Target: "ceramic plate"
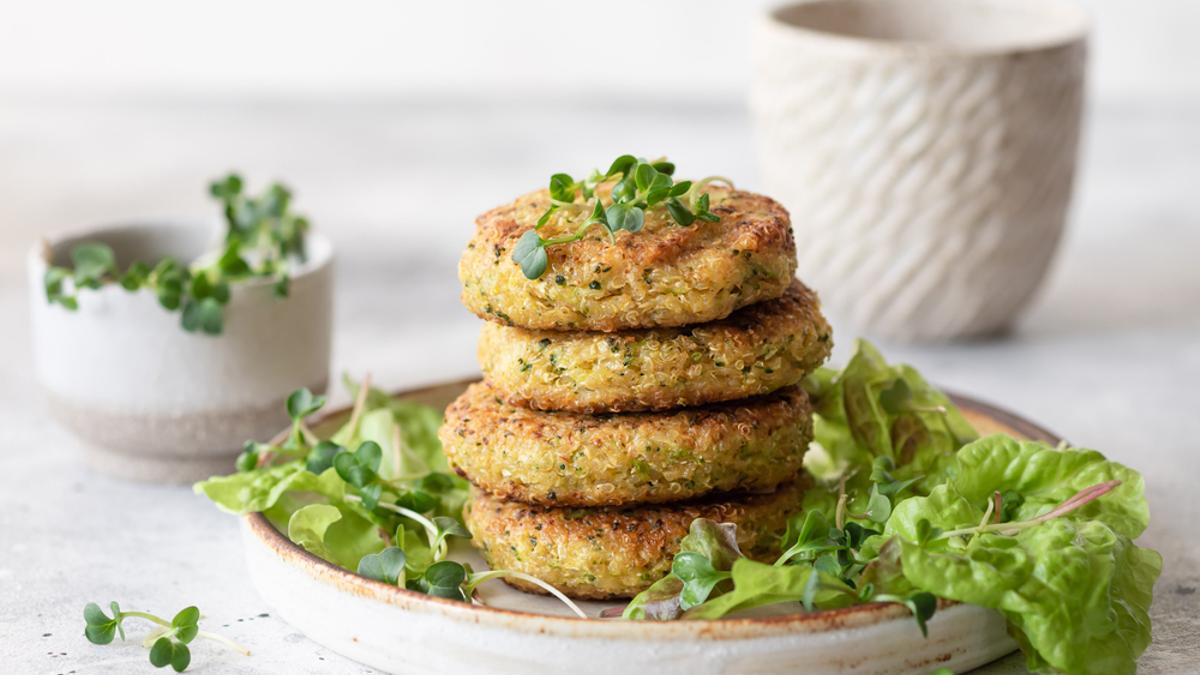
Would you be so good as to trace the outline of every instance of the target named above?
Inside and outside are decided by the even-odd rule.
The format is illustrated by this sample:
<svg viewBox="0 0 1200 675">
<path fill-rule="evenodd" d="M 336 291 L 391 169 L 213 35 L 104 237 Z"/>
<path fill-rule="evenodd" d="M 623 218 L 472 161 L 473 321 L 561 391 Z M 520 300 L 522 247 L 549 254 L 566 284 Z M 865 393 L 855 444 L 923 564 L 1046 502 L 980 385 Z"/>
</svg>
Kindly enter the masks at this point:
<svg viewBox="0 0 1200 675">
<path fill-rule="evenodd" d="M 403 673 L 569 673 L 573 675 L 643 672 L 692 675 L 742 673 L 926 673 L 941 666 L 963 673 L 1015 650 L 999 612 L 956 603 L 940 608 L 929 624 L 929 638 L 923 638 L 905 608 L 895 605 L 870 604 L 845 609 L 805 613 L 795 611 L 795 606 L 776 606 L 774 611 L 713 621 L 636 622 L 617 619 L 578 619 L 554 599 L 517 592 L 499 581 L 482 585 L 479 596 L 488 606 L 477 606 L 433 597 L 360 577 L 322 560 L 295 545 L 257 513 L 243 518 L 243 537 L 252 580 L 273 611 L 315 641 L 347 657 L 385 671 Z M 1020 437 L 1058 443 L 1058 438 L 1033 423 L 965 396 L 952 397 L 980 433 L 1004 432 Z M 470 383 L 458 382 L 397 393 L 398 397 L 444 407 Z M 329 413 L 312 426 L 324 435 L 347 419 L 348 408 Z M 484 562 L 467 545 L 453 557 L 485 570 Z M 616 603 L 584 602 L 579 604 L 591 617 Z"/>
</svg>

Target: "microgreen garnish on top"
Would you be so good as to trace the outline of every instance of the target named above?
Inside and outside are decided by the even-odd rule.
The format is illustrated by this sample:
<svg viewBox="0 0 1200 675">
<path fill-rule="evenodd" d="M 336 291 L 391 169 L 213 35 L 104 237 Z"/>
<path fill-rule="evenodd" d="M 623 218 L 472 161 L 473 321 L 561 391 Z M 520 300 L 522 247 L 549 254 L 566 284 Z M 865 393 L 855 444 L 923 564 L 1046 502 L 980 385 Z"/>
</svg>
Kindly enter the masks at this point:
<svg viewBox="0 0 1200 675">
<path fill-rule="evenodd" d="M 198 637 L 218 642 L 245 655 L 250 655 L 249 650 L 222 636 L 199 630 L 200 611 L 194 606 L 189 606 L 178 612 L 170 621 L 150 613 L 137 611 L 123 611 L 116 601 L 110 603 L 111 616 L 107 615 L 96 603 L 88 603 L 83 610 L 85 625 L 84 635 L 92 644 L 103 645 L 111 643 L 118 634 L 123 642 L 126 638 L 124 621 L 134 618 L 144 620 L 158 626 L 143 641 L 143 645 L 149 648 L 149 662 L 158 669 L 169 665 L 177 672 L 183 672 L 191 663 L 191 654 L 189 644 Z"/>
<path fill-rule="evenodd" d="M 153 263 L 135 261 L 123 270 L 119 269 L 113 248 L 100 242 L 84 242 L 73 247 L 70 253 L 72 268 L 52 266 L 45 273 L 43 283 L 47 301 L 73 311 L 78 308 L 78 292 L 83 289 L 98 289 L 104 284 L 115 283 L 131 293 L 144 289 L 154 294 L 163 309 L 181 312 L 181 325 L 186 331 L 217 335 L 224 331 L 224 308 L 230 297 L 230 284 L 251 279 L 270 279 L 276 297 L 287 297 L 289 290 L 291 265 L 306 260 L 305 235 L 309 228 L 307 219 L 291 211 L 292 193 L 283 184 L 275 183 L 257 197 L 244 194 L 241 176 L 232 173 L 210 185 L 208 192 L 221 203 L 226 223 L 226 234 L 221 248 L 188 265 L 170 256 Z"/>
<path fill-rule="evenodd" d="M 580 240 L 594 225 L 600 225 L 612 240 L 621 230 L 636 234 L 643 229 L 647 211 L 662 209 L 680 226 L 690 226 L 698 220 L 717 222 L 720 217 L 710 210 L 710 196 L 702 189 L 713 181 L 729 183 L 725 178 L 711 177 L 698 181 L 674 181 L 675 165 L 665 159 L 647 160 L 628 155 L 623 155 L 614 160 L 606 172 L 594 171 L 586 178 L 578 180 L 565 173 L 554 173 L 549 182 L 550 206 L 539 219 L 534 228 L 524 233 L 514 247 L 512 259 L 518 263 L 527 279 L 536 279 L 542 276 L 548 264 L 547 248 Z M 544 238 L 538 232 L 554 218 L 564 219 L 568 233 L 556 237 Z M 602 185 L 610 186 L 607 206 L 602 200 L 597 189 Z"/>
</svg>

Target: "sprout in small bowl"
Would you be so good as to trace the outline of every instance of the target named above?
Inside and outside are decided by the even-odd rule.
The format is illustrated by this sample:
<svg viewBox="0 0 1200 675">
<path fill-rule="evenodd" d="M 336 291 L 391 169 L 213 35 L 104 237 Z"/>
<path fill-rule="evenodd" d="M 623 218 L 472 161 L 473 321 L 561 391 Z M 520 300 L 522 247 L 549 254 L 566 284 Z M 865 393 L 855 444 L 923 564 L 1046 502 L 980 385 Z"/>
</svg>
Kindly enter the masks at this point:
<svg viewBox="0 0 1200 675">
<path fill-rule="evenodd" d="M 54 418 L 89 444 L 88 461 L 105 472 L 136 479 L 185 482 L 229 469 L 243 439 L 263 436 L 284 423 L 280 393 L 304 386 L 318 392 L 326 387 L 330 357 L 332 302 L 332 248 L 325 237 L 307 232 L 307 221 L 289 211 L 290 193 L 277 184 L 255 199 L 242 193 L 240 179 L 232 175 L 213 184 L 211 193 L 221 201 L 226 223 L 219 230 L 203 223 L 142 222 L 92 228 L 40 242 L 29 254 L 28 267 L 35 367 Z"/>
</svg>

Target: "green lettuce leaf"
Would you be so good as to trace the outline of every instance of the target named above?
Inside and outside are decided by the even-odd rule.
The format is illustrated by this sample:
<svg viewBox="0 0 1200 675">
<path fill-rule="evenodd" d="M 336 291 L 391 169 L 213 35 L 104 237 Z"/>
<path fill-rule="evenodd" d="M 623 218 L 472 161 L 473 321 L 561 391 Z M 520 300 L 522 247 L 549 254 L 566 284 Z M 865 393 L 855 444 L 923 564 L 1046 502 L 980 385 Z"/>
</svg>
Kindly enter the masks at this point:
<svg viewBox="0 0 1200 675">
<path fill-rule="evenodd" d="M 332 440 L 346 447 L 355 447 L 364 440 L 373 440 L 387 451 L 393 443 L 393 428 L 385 422 L 386 416 L 381 415 L 382 411 L 390 411 L 392 419 L 399 428 L 402 441 L 402 456 L 407 465 L 395 465 L 391 467 L 400 475 L 431 472 L 448 472 L 449 468 L 437 434 L 443 420 L 443 412 L 434 407 L 410 401 L 395 399 L 383 391 L 372 387 L 368 389 L 365 408 L 366 412 L 354 426 L 348 424 L 333 434 Z M 344 383 L 352 398 L 356 398 L 361 385 L 348 377 L 344 377 Z"/>
<path fill-rule="evenodd" d="M 436 428 L 429 425 L 441 423 L 441 414 L 427 406 L 396 402 L 388 407 L 372 410 L 363 415 L 358 430 L 362 441 L 373 441 L 381 447 L 382 460 L 378 473 L 385 480 L 400 481 L 410 489 L 433 498 L 436 504 L 432 514 L 449 517 L 459 518 L 469 490 L 469 485 L 465 480 L 449 472 L 448 466 L 436 435 Z"/>
<path fill-rule="evenodd" d="M 411 576 L 415 578 L 424 574 L 425 570 L 435 562 L 434 551 L 428 546 L 428 540 L 423 531 L 416 527 L 406 527 L 402 524 L 397 527 L 395 535 L 396 546 L 400 548 L 405 552 L 406 558 L 405 566 Z"/>
<path fill-rule="evenodd" d="M 417 468 L 423 467 L 430 471 L 446 473 L 450 470 L 437 434 L 443 420 L 443 412 L 429 406 L 401 400 L 391 400 L 389 407 L 396 421 L 400 426 L 406 451 L 405 459 L 414 463 L 418 460 Z"/>
<path fill-rule="evenodd" d="M 288 522 L 295 511 L 306 505 L 316 503 L 334 502 L 346 508 L 358 508 L 344 502 L 347 485 L 333 468 L 324 471 L 319 475 L 308 472 L 295 478 L 289 483 L 286 491 L 278 497 L 275 503 L 261 511 L 278 530 L 286 532 Z"/>
<path fill-rule="evenodd" d="M 961 450 L 955 458 L 953 483 L 957 491 L 971 503 L 983 504 L 997 490 L 1021 501 L 1014 510 L 1012 520 L 1026 520 L 1046 512 L 1084 488 L 1115 479 L 1122 484 L 1101 498 L 1074 512 L 1072 518 L 1102 520 L 1120 534 L 1132 539 L 1140 535 L 1148 525 L 1149 513 L 1144 494 L 1144 480 L 1138 472 L 1106 458 L 1095 450 L 1069 448 L 1060 450 L 1039 442 L 1018 440 L 1002 435 L 994 435 L 972 443 Z"/>
<path fill-rule="evenodd" d="M 821 368 L 806 380 L 805 386 L 814 404 L 814 442 L 810 458 L 806 456 L 806 468 L 818 479 L 830 481 L 849 471 L 869 468 L 877 457 L 890 458 L 898 469 L 897 478 L 928 476 L 932 478 L 926 491 L 939 481 L 943 468 L 956 449 L 979 436 L 945 395 L 928 384 L 918 372 L 906 365 L 890 365 L 870 343 L 858 339 L 852 358 L 841 372 Z"/>
<path fill-rule="evenodd" d="M 206 496 L 227 512 L 237 515 L 270 510 L 287 493 L 311 492 L 339 500 L 345 496 L 345 484 L 331 468 L 319 476 L 308 471 L 302 462 L 290 462 L 285 464 L 209 478 L 194 485 L 195 492 Z"/>
<path fill-rule="evenodd" d="M 436 434 L 437 427 L 443 418 L 436 410 L 428 406 L 397 401 L 385 408 L 374 409 L 362 415 L 358 428 L 358 442 L 374 441 L 382 447 L 384 460 L 379 473 L 387 479 L 410 477 L 435 472 L 447 473 L 449 469 Z"/>
<path fill-rule="evenodd" d="M 311 475 L 303 466 L 297 463 L 281 465 L 215 477 L 194 484 L 194 492 L 208 496 L 222 510 L 237 515 L 263 511 L 274 505 L 284 493 L 291 489 L 295 482 L 305 480 L 305 475 Z"/>
<path fill-rule="evenodd" d="M 1042 672 L 1048 667 L 1070 673 L 1135 673 L 1137 658 L 1151 641 L 1149 610 L 1153 584 L 1161 569 L 1161 558 L 1153 551 L 1138 548 L 1127 538 L 1100 521 L 1079 521 L 1063 518 L 1023 530 L 1014 537 L 981 533 L 968 545 L 921 545 L 903 541 L 902 562 L 905 576 L 916 586 L 943 597 L 1003 611 L 1015 636 L 1025 645 L 1029 669 Z"/>
<path fill-rule="evenodd" d="M 928 384 L 918 372 L 906 365 L 890 365 L 869 342 L 857 340 L 853 356 L 842 371 L 821 368 L 804 381 L 814 407 L 814 439 L 804 459 L 805 469 L 827 489 L 805 491 L 804 509 L 834 513 L 838 497 L 837 482 L 845 476 L 850 514 L 878 511 L 872 506 L 888 506 L 900 496 L 893 492 L 872 504 L 873 468 L 878 460 L 887 462 L 890 482 L 903 485 L 904 493 L 924 495 L 948 478 L 955 451 L 979 436 L 947 396 Z M 865 523 L 867 518 L 850 518 Z"/>
<path fill-rule="evenodd" d="M 1025 646 L 1030 669 L 1085 673 L 1134 673 L 1137 658 L 1150 642 L 1149 608 L 1153 584 L 1161 569 L 1161 559 L 1156 552 L 1136 547 L 1131 540 L 1145 529 L 1148 518 L 1141 476 L 1091 450 L 1054 449 L 1045 444 L 992 436 L 963 447 L 956 457 L 949 482 L 933 489 L 929 496 L 909 498 L 896 505 L 882 536 L 899 535 L 903 575 L 916 587 L 946 598 L 997 609 L 1005 614 L 1015 637 Z M 1054 519 L 1007 534 L 987 533 L 939 538 L 929 536 L 929 525 L 947 531 L 979 525 L 992 495 L 999 491 L 1017 504 L 1004 522 L 1025 521 L 1041 516 L 1082 489 L 1114 479 L 1123 481 L 1119 487 L 1078 509 Z"/>
<path fill-rule="evenodd" d="M 622 618 L 664 620 L 677 618 L 684 610 L 703 601 L 716 585 L 743 555 L 737 544 L 735 524 L 719 523 L 703 518 L 695 518 L 689 526 L 689 533 L 680 540 L 680 552 L 675 556 L 675 563 L 683 562 L 678 569 L 673 563 L 672 572 L 635 597 L 624 610 Z M 707 574 L 687 574 L 689 570 L 703 569 Z M 702 589 L 700 598 L 695 596 L 696 588 Z M 686 584 L 681 575 L 689 577 Z"/>
<path fill-rule="evenodd" d="M 805 602 L 821 609 L 847 606 L 854 603 L 855 593 L 838 578 L 816 570 L 811 565 L 792 565 L 774 566 L 757 562 L 748 558 L 740 558 L 733 565 L 731 571 L 733 589 L 683 613 L 684 619 L 718 619 L 730 613 L 782 602 Z M 817 574 L 816 583 L 810 578 Z"/>
<path fill-rule="evenodd" d="M 289 539 L 303 547 L 310 552 L 328 560 L 332 556 L 324 542 L 326 532 L 330 525 L 342 519 L 341 509 L 327 504 L 311 504 L 302 507 L 293 513 L 289 519 L 286 532 Z"/>
<path fill-rule="evenodd" d="M 418 499 L 432 496 L 435 506 L 429 514 L 459 519 L 469 492 L 469 483 L 451 472 L 437 433 L 443 421 L 443 412 L 428 405 L 393 399 L 381 390 L 370 388 L 367 393 L 365 411 L 354 426 L 349 423 L 334 434 L 333 439 L 351 448 L 369 440 L 377 443 L 383 452 L 379 474 L 383 479 L 395 481 L 418 494 Z M 352 395 L 357 396 L 360 385 L 346 377 L 346 385 Z"/>
<path fill-rule="evenodd" d="M 315 555 L 348 569 L 355 570 L 364 556 L 382 551 L 386 545 L 377 525 L 352 510 L 327 504 L 309 504 L 295 511 L 288 521 L 287 534 L 290 539 Z"/>
<path fill-rule="evenodd" d="M 1006 615 L 1011 633 L 1026 653 L 1029 669 L 1044 672 L 1131 673 L 1151 638 L 1149 612 L 1153 585 L 1161 570 L 1160 555 L 1132 543 L 1147 527 L 1149 517 L 1142 476 L 1092 450 L 1061 448 L 996 435 L 981 439 L 945 396 L 931 387 L 910 367 L 888 365 L 872 346 L 862 341 L 844 371 L 818 370 L 804 383 L 814 405 L 815 440 L 805 458 L 805 468 L 821 483 L 805 493 L 802 512 L 790 519 L 775 566 L 736 557 L 726 573 L 714 553 L 680 553 L 670 574 L 639 595 L 625 612 L 626 618 L 682 618 L 714 619 L 762 605 L 799 602 L 810 609 L 873 601 L 900 602 L 911 608 L 923 630 L 937 596 L 996 609 Z"/>
<path fill-rule="evenodd" d="M 365 570 L 419 587 L 429 569 L 464 571 L 463 566 L 442 559 L 448 552 L 447 537 L 471 537 L 461 521 L 462 507 L 468 495 L 468 482 L 450 473 L 437 436 L 443 413 L 429 406 L 393 400 L 377 389 L 366 390 L 362 407 L 328 439 L 315 438 L 299 421 L 317 405 L 308 391 L 295 392 L 288 400 L 293 423 L 288 442 L 278 447 L 262 443 L 248 443 L 237 464 L 238 472 L 196 483 L 194 490 L 213 500 L 221 509 L 236 514 L 261 512 L 294 542 L 323 559 L 352 571 L 358 570 L 364 558 L 392 549 L 386 557 L 369 557 Z M 356 396 L 360 387 L 349 381 L 348 386 Z M 397 565 L 404 566 L 404 574 L 392 574 Z"/>
<path fill-rule="evenodd" d="M 684 582 L 672 574 L 668 574 L 655 582 L 649 587 L 637 595 L 624 609 L 622 615 L 624 619 L 672 620 L 678 618 L 682 612 L 680 596 L 683 590 Z"/>
</svg>

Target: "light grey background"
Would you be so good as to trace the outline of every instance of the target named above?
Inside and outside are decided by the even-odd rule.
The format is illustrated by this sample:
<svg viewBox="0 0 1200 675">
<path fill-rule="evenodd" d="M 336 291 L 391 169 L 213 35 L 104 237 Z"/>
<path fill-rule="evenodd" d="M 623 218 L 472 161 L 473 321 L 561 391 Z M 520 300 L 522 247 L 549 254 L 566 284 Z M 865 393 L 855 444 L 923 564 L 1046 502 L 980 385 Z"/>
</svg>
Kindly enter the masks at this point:
<svg viewBox="0 0 1200 675">
<path fill-rule="evenodd" d="M 736 96 L 746 81 L 751 20 L 777 0 L 608 0 L 602 4 L 548 0 L 397 2 L 390 0 L 343 0 L 335 4 L 299 0 L 216 0 L 164 3 L 153 0 L 46 0 L 36 3 L 5 2 L 4 22 L 0 22 L 0 87 L 53 94 L 66 90 L 104 95 L 142 91 L 199 94 L 314 94 L 439 93 L 468 90 L 492 93 L 516 88 L 546 94 L 576 94 L 616 88 L 625 94 Z M 1200 19 L 1200 5 L 1192 0 L 1155 0 L 1146 4 L 1119 0 L 1079 0 L 1096 19 L 1096 93 L 1105 98 L 1190 95 L 1200 94 L 1200 80 L 1186 75 L 1200 70 L 1200 45 L 1192 38 Z"/>
<path fill-rule="evenodd" d="M 210 216 L 203 185 L 211 177 L 236 166 L 256 185 L 279 176 L 296 188 L 298 204 L 339 247 L 335 372 L 372 373 L 378 382 L 395 388 L 470 374 L 478 322 L 458 305 L 454 264 L 476 214 L 540 183 L 554 170 L 583 171 L 623 151 L 670 155 L 687 174 L 725 173 L 752 190 L 758 183 L 744 103 L 750 21 L 763 3 L 616 2 L 607 12 L 554 3 L 342 3 L 337 14 L 303 3 L 223 1 L 175 4 L 122 0 L 113 3 L 55 2 L 5 7 L 0 30 L 0 665 L 3 672 L 151 672 L 138 644 L 94 648 L 82 639 L 81 608 L 89 599 L 168 613 L 195 602 L 213 625 L 256 651 L 248 660 L 207 645 L 194 650 L 195 672 L 354 672 L 362 670 L 304 639 L 269 613 L 245 578 L 235 521 L 185 489 L 128 484 L 94 475 L 79 465 L 78 442 L 48 423 L 30 371 L 22 257 L 42 232 L 137 216 Z M 1141 663 L 1145 672 L 1193 672 L 1200 655 L 1200 556 L 1193 532 L 1199 519 L 1200 357 L 1200 170 L 1200 47 L 1189 36 L 1200 8 L 1195 2 L 1112 3 L 1094 1 L 1098 32 L 1091 107 L 1076 204 L 1060 257 L 1038 302 L 1011 333 L 998 339 L 938 346 L 881 345 L 890 357 L 911 361 L 937 382 L 1024 413 L 1078 444 L 1100 449 L 1144 472 L 1154 519 L 1143 542 L 1163 552 L 1166 570 L 1153 607 L 1156 641 Z M 667 79 L 632 69 L 615 32 L 678 68 Z M 844 359 L 856 330 L 833 317 L 838 360 Z"/>
</svg>

